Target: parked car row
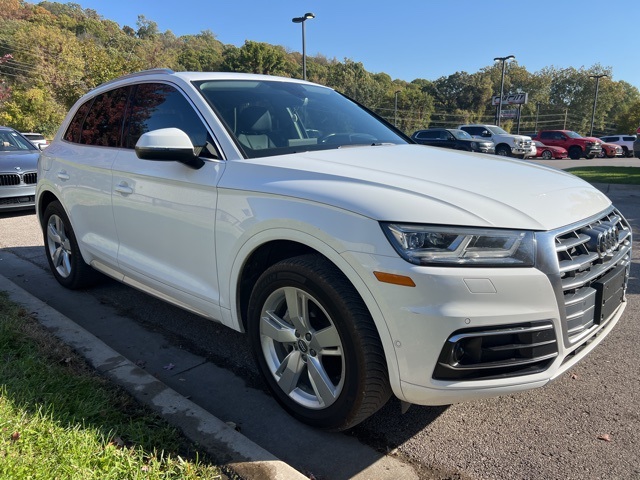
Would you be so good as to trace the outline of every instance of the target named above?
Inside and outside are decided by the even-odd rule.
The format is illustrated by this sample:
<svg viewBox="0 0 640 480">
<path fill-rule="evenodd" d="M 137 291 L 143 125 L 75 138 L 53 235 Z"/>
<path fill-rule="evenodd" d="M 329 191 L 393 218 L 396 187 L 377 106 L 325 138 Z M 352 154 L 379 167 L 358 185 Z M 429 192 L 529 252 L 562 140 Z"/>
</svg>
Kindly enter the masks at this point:
<svg viewBox="0 0 640 480">
<path fill-rule="evenodd" d="M 495 125 L 462 125 L 457 128 L 434 128 L 419 130 L 413 133 L 411 137 L 416 143 L 433 146 L 484 153 L 494 153 L 498 155 L 522 158 L 565 159 L 596 158 L 632 157 L 634 153 L 634 142 L 638 143 L 636 135 L 612 135 L 600 138 L 584 137 L 575 132 L 567 130 L 544 130 L 530 137 L 522 135 L 512 135 Z M 640 157 L 640 148 L 635 147 L 636 155 Z"/>
<path fill-rule="evenodd" d="M 460 125 L 457 129 L 435 128 L 415 131 L 411 138 L 421 144 L 484 153 L 493 153 L 503 156 L 511 156 L 520 158 L 535 157 L 536 153 L 536 148 L 529 136 L 510 134 L 500 127 L 493 125 L 472 124 L 468 125 Z"/>
</svg>

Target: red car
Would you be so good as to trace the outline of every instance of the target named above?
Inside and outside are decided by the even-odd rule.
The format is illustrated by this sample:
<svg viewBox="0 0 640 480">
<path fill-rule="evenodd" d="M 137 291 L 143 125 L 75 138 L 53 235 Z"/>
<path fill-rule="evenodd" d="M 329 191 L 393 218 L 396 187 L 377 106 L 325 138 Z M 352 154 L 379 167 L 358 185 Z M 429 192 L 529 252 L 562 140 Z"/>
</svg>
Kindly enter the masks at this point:
<svg viewBox="0 0 640 480">
<path fill-rule="evenodd" d="M 537 151 L 535 158 L 550 159 L 563 159 L 568 157 L 568 152 L 565 148 L 545 145 L 541 142 L 536 140 L 534 141 Z"/>
<path fill-rule="evenodd" d="M 622 147 L 616 144 L 610 143 L 602 143 L 602 150 L 600 154 L 599 153 L 599 158 L 605 158 L 603 157 L 613 158 L 617 156 L 623 156 L 623 152 Z"/>
</svg>

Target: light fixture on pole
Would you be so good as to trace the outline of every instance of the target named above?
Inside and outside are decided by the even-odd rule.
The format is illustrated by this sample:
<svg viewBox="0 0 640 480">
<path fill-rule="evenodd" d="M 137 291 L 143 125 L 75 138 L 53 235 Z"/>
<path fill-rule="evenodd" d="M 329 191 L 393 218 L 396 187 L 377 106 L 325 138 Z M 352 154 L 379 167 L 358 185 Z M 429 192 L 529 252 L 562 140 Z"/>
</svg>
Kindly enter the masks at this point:
<svg viewBox="0 0 640 480">
<path fill-rule="evenodd" d="M 306 68 L 306 57 L 305 24 L 306 20 L 311 19 L 316 17 L 313 13 L 308 12 L 302 16 L 293 18 L 292 21 L 294 23 L 302 23 L 302 47 L 303 75 L 303 79 L 307 81 Z"/>
<path fill-rule="evenodd" d="M 608 75 L 606 74 L 603 74 L 599 75 L 591 75 L 588 77 L 597 79 L 596 80 L 596 85 L 594 99 L 592 115 L 591 122 L 590 136 L 593 136 L 594 122 L 598 95 L 599 83 L 600 79 L 604 77 L 608 77 Z"/>
<path fill-rule="evenodd" d="M 500 126 L 501 122 L 501 116 L 502 104 L 504 85 L 505 69 L 506 65 L 506 61 L 510 59 L 515 59 L 515 55 L 510 55 L 505 57 L 498 57 L 494 58 L 494 62 L 498 61 L 502 61 L 502 71 L 501 78 L 500 95 L 498 104 L 498 108 L 497 125 Z"/>
<path fill-rule="evenodd" d="M 398 100 L 398 95 L 400 92 L 400 90 L 398 90 L 394 92 L 394 126 L 398 127 L 397 126 L 397 120 Z"/>
</svg>

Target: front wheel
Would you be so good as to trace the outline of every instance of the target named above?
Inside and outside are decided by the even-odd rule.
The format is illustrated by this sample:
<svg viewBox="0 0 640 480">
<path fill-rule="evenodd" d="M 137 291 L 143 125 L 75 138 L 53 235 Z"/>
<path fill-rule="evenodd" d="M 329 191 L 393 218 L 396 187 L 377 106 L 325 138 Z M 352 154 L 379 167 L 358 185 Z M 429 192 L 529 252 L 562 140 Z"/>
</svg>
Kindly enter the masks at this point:
<svg viewBox="0 0 640 480">
<path fill-rule="evenodd" d="M 47 260 L 55 278 L 62 285 L 70 289 L 77 289 L 86 287 L 94 283 L 99 277 L 99 273 L 85 263 L 81 255 L 76 238 L 67 215 L 59 201 L 54 201 L 47 206 L 44 213 L 42 226 Z"/>
<path fill-rule="evenodd" d="M 582 156 L 582 150 L 580 147 L 576 146 L 572 146 L 569 150 L 569 157 L 574 160 L 579 160 Z"/>
<path fill-rule="evenodd" d="M 501 145 L 496 148 L 495 153 L 500 156 L 507 156 L 507 157 L 511 156 L 511 151 L 509 147 L 504 145 Z"/>
<path fill-rule="evenodd" d="M 327 430 L 338 431 L 352 427 L 374 413 L 385 404 L 391 395 L 385 358 L 379 336 L 365 305 L 351 284 L 334 265 L 319 255 L 305 255 L 281 261 L 266 270 L 257 281 L 250 299 L 248 313 L 248 327 L 252 349 L 260 370 L 269 388 L 279 403 L 293 416 L 304 423 Z"/>
<path fill-rule="evenodd" d="M 546 160 L 548 160 L 552 159 L 552 154 L 550 150 L 544 150 L 542 153 L 541 157 Z"/>
</svg>

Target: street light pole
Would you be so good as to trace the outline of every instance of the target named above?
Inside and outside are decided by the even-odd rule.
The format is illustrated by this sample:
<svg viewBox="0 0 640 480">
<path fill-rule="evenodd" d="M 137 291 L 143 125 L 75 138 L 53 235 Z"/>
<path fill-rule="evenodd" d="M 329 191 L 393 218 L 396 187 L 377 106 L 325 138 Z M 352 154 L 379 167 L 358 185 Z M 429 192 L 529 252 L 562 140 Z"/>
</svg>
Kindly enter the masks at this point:
<svg viewBox="0 0 640 480">
<path fill-rule="evenodd" d="M 398 127 L 397 126 L 397 119 L 398 99 L 398 95 L 400 92 L 398 89 L 394 94 L 395 99 L 394 100 L 394 126 Z"/>
<path fill-rule="evenodd" d="M 302 50 L 303 72 L 303 80 L 307 80 L 306 69 L 306 45 L 305 24 L 306 20 L 310 19 L 315 18 L 315 14 L 309 12 L 300 17 L 296 17 L 292 19 L 292 23 L 302 23 Z"/>
<path fill-rule="evenodd" d="M 497 125 L 500 126 L 501 124 L 501 116 L 502 104 L 504 85 L 505 70 L 506 66 L 506 61 L 510 59 L 515 59 L 515 55 L 511 55 L 504 57 L 498 57 L 494 58 L 494 62 L 497 61 L 501 61 L 502 63 L 501 85 L 500 88 L 500 95 L 498 107 L 498 112 Z"/>
<path fill-rule="evenodd" d="M 608 75 L 606 74 L 603 74 L 599 75 L 591 75 L 588 77 L 597 79 L 596 80 L 596 85 L 594 99 L 592 115 L 591 123 L 590 136 L 593 136 L 594 122 L 598 95 L 599 83 L 600 79 L 604 77 L 608 77 Z"/>
</svg>

